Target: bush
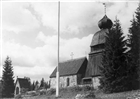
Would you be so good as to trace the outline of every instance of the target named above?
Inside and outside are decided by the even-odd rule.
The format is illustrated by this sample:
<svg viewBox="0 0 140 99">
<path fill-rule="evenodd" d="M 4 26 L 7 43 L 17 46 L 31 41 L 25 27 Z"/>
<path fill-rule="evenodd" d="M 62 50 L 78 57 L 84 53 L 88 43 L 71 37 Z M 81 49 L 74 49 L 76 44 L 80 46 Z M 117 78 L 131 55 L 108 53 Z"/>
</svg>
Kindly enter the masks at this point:
<svg viewBox="0 0 140 99">
<path fill-rule="evenodd" d="M 37 96 L 39 94 L 35 91 L 29 91 L 25 94 L 32 96 Z"/>
<path fill-rule="evenodd" d="M 91 99 L 95 98 L 95 95 L 93 91 L 91 91 L 84 97 L 87 98 L 93 98 Z"/>
<path fill-rule="evenodd" d="M 91 91 L 87 94 L 77 94 L 75 97 L 75 99 L 94 99 L 95 97 L 94 93 L 95 92 Z"/>
<path fill-rule="evenodd" d="M 39 90 L 40 95 L 45 95 L 46 93 L 46 89 L 41 89 L 43 90 Z"/>
<path fill-rule="evenodd" d="M 15 99 L 22 99 L 23 98 L 21 94 L 17 94 L 19 95 L 16 95 Z"/>
<path fill-rule="evenodd" d="M 56 93 L 56 89 L 53 88 L 49 89 L 46 93 L 46 95 L 54 95 Z"/>
<path fill-rule="evenodd" d="M 93 91 L 95 89 L 91 86 L 83 86 L 82 89 L 83 87 L 83 91 Z"/>
<path fill-rule="evenodd" d="M 74 91 L 75 92 L 82 91 L 82 87 L 76 86 L 72 87 L 69 87 L 69 90 L 73 92 Z"/>
</svg>

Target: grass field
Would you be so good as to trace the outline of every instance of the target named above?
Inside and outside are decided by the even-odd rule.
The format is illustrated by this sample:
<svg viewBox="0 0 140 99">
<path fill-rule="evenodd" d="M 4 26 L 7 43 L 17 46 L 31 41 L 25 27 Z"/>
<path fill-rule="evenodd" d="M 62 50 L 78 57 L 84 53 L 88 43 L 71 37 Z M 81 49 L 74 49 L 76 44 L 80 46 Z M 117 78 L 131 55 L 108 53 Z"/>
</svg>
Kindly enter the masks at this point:
<svg viewBox="0 0 140 99">
<path fill-rule="evenodd" d="M 107 94 L 100 93 L 96 94 L 96 98 L 91 98 L 94 99 L 127 99 L 129 96 L 130 98 L 129 99 L 135 99 L 134 96 L 139 92 L 137 91 L 133 91 L 131 92 L 125 92 L 121 93 Z M 61 96 L 60 98 L 56 98 L 55 95 L 49 96 L 44 95 L 40 96 L 30 97 L 23 98 L 26 99 L 75 99 L 75 96 L 71 95 L 71 98 L 70 95 L 68 96 Z M 86 99 L 88 99 L 87 97 Z"/>
<path fill-rule="evenodd" d="M 58 98 L 55 97 L 55 91 L 54 89 L 50 91 L 45 95 L 36 96 L 32 97 L 25 97 L 22 99 L 75 99 L 75 96 L 78 94 L 84 94 L 88 93 L 91 89 L 85 88 L 87 89 L 83 88 L 79 88 L 75 87 L 76 88 L 61 89 L 60 92 L 60 97 Z M 109 94 L 105 94 L 101 92 L 96 90 L 92 90 L 94 93 L 96 97 L 94 98 L 83 98 L 86 99 L 136 99 L 135 97 L 140 97 L 140 90 L 131 91 L 118 93 Z M 140 99 L 140 98 L 137 98 L 139 99 Z"/>
<path fill-rule="evenodd" d="M 100 97 L 98 98 L 101 99 L 135 99 L 137 97 L 140 97 L 140 90 L 137 90 L 133 91 L 123 92 L 110 94 L 98 93 L 94 93 L 96 94 L 96 98 Z M 139 99 L 140 99 L 140 98 L 139 98 Z"/>
</svg>

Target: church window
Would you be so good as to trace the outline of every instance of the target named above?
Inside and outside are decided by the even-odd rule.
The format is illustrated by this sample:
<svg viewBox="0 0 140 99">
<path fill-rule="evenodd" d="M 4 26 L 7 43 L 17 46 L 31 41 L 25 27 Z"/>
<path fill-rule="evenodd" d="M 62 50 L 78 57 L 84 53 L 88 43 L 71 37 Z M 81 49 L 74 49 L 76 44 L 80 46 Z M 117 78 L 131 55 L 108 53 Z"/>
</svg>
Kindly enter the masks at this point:
<svg viewBox="0 0 140 99">
<path fill-rule="evenodd" d="M 70 82 L 69 84 L 70 80 L 69 77 L 68 79 L 67 77 L 67 86 L 69 86 Z"/>
</svg>

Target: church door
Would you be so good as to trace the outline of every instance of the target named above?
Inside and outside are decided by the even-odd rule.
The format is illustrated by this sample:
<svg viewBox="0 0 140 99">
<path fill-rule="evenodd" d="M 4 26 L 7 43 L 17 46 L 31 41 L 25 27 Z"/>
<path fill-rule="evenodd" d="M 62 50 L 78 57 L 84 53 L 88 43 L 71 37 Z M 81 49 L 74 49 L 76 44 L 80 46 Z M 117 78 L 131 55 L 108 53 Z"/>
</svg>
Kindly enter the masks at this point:
<svg viewBox="0 0 140 99">
<path fill-rule="evenodd" d="M 19 94 L 19 87 L 16 87 L 16 95 Z"/>
</svg>

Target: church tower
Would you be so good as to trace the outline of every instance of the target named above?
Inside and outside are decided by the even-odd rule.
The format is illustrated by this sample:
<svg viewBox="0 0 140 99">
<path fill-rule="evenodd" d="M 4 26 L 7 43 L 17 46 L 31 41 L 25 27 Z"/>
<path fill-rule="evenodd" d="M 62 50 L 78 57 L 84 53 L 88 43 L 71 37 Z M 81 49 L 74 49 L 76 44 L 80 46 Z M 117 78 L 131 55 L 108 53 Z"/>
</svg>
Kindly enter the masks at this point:
<svg viewBox="0 0 140 99">
<path fill-rule="evenodd" d="M 87 81 L 88 79 L 92 79 L 91 80 L 93 84 L 94 88 L 96 88 L 100 85 L 99 83 L 100 73 L 99 66 L 103 65 L 101 64 L 102 60 L 102 54 L 104 50 L 104 46 L 106 39 L 105 41 L 105 36 L 108 31 L 112 26 L 113 25 L 112 21 L 108 18 L 106 14 L 105 14 L 103 18 L 98 22 L 98 27 L 99 25 L 100 30 L 95 33 L 92 39 L 90 47 L 89 60 L 86 72 L 86 76 L 85 81 L 87 77 Z"/>
</svg>

